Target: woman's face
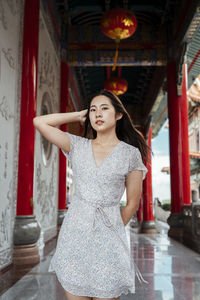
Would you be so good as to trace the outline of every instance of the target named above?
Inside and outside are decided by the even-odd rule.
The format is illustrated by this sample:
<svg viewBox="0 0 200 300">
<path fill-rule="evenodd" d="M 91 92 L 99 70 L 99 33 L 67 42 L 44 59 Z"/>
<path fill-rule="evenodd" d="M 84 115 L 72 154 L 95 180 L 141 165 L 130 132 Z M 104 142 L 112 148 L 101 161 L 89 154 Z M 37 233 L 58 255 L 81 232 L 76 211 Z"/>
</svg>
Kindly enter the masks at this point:
<svg viewBox="0 0 200 300">
<path fill-rule="evenodd" d="M 103 95 L 101 95 L 93 98 L 90 104 L 89 115 L 90 123 L 94 130 L 99 131 L 103 131 L 111 128 L 115 128 L 117 119 L 120 119 L 119 114 L 116 118 L 116 114 L 115 109 L 111 102 L 111 100 L 107 97 Z"/>
</svg>

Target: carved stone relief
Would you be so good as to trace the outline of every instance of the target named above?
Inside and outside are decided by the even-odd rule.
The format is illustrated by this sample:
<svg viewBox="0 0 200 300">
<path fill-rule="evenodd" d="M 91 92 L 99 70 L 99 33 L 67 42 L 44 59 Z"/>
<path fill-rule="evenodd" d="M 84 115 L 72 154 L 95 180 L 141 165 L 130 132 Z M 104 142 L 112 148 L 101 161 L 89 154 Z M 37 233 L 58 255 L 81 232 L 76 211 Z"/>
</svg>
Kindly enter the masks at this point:
<svg viewBox="0 0 200 300">
<path fill-rule="evenodd" d="M 8 29 L 8 18 L 7 13 L 8 15 L 8 9 L 12 16 L 15 16 L 20 13 L 20 11 L 22 8 L 24 1 L 16 0 L 0 0 L 0 23 L 1 23 L 3 28 L 6 30 Z"/>
<path fill-rule="evenodd" d="M 4 56 L 7 61 L 9 65 L 9 67 L 12 67 L 10 68 L 15 69 L 15 63 L 13 55 L 13 50 L 11 48 L 7 48 L 9 49 L 2 48 L 2 53 L 3 51 Z"/>
<path fill-rule="evenodd" d="M 12 255 L 13 251 L 12 248 L 8 247 L 10 248 L 4 249 L 6 250 L 1 251 L 0 256 L 0 266 L 4 266 L 8 265 L 12 263 Z"/>
<path fill-rule="evenodd" d="M 45 167 L 46 166 L 47 166 L 50 161 L 50 157 L 52 152 L 52 144 L 46 139 L 41 135 L 40 136 L 40 140 L 42 159 Z M 49 94 L 46 92 L 45 92 L 42 99 L 41 107 L 41 111 L 40 115 L 43 115 L 53 113 L 52 107 L 52 103 Z"/>
<path fill-rule="evenodd" d="M 54 62 L 53 59 L 53 55 L 49 52 L 45 50 L 41 55 L 38 74 L 38 87 L 41 91 L 47 88 L 48 88 L 48 92 L 50 93 L 53 105 L 54 112 L 58 111 L 58 105 L 57 101 L 60 89 L 59 84 L 59 76 L 58 72 L 59 70 L 59 66 L 56 58 L 54 56 Z"/>
<path fill-rule="evenodd" d="M 8 25 L 5 13 L 5 9 L 4 4 L 5 6 L 5 2 L 4 0 L 0 0 L 0 23 L 1 23 L 3 28 L 6 30 L 8 29 Z"/>
<path fill-rule="evenodd" d="M 0 0 L 0 33 L 1 37 L 0 42 L 0 124 L 1 122 L 0 129 L 1 140 L 0 149 L 0 165 L 1 169 L 0 174 L 1 199 L 0 204 L 0 269 L 8 265 L 12 262 L 13 242 L 13 232 L 16 210 L 17 184 L 18 166 L 18 151 L 19 137 L 20 115 L 21 75 L 21 67 L 23 28 L 23 14 L 24 0 Z"/>
<path fill-rule="evenodd" d="M 40 52 L 39 63 L 38 82 L 38 86 L 41 91 L 48 87 L 48 91 L 51 97 L 53 104 L 53 108 L 54 112 L 59 112 L 59 108 L 58 101 L 60 90 L 60 46 L 58 47 L 59 43 L 55 40 L 53 35 L 51 34 L 50 27 L 52 30 L 52 23 L 48 24 L 50 15 L 48 11 L 44 10 L 43 5 L 41 5 L 40 20 L 40 36 L 41 44 L 46 44 L 46 47 L 41 47 Z"/>
<path fill-rule="evenodd" d="M 35 148 L 34 195 L 34 213 L 38 221 L 41 225 L 45 242 L 56 235 L 57 227 L 57 212 L 58 190 L 58 149 L 50 143 L 38 132 L 36 132 Z M 38 78 L 37 101 L 37 115 L 55 113 L 59 111 L 60 81 L 60 67 L 59 52 L 56 51 L 51 38 L 43 11 L 40 11 L 39 53 L 38 54 Z"/>
<path fill-rule="evenodd" d="M 45 26 L 48 33 L 48 34 L 51 40 L 51 42 L 53 46 L 56 53 L 59 53 L 60 51 L 60 43 L 59 43 L 57 35 L 56 36 L 54 25 L 52 23 L 52 18 L 51 18 L 49 10 L 48 11 L 47 6 L 43 5 L 43 3 L 41 0 L 41 7 L 40 5 L 41 10 L 41 14 L 44 21 L 42 25 L 40 22 L 40 28 L 41 30 L 45 30 Z M 58 15 L 57 21 L 59 20 L 59 16 Z M 60 25 L 58 25 L 58 29 L 59 29 Z M 45 21 L 45 25 L 44 23 Z"/>
<path fill-rule="evenodd" d="M 5 206 L 1 213 L 0 222 L 0 248 L 4 248 L 9 246 L 10 238 L 11 238 L 10 233 L 10 221 L 13 217 L 12 212 L 12 179 L 9 184 L 9 188 L 6 199 L 4 199 Z"/>
<path fill-rule="evenodd" d="M 55 153 L 53 160 L 51 169 L 49 171 L 51 172 L 50 181 L 48 182 L 45 177 L 42 173 L 42 167 L 41 163 L 37 163 L 36 174 L 36 181 L 37 195 L 37 199 L 35 199 L 38 209 L 39 207 L 40 213 L 36 215 L 38 219 L 43 228 L 48 228 L 50 223 L 54 224 L 57 217 L 57 206 L 55 202 L 55 196 L 57 192 L 57 179 L 55 175 L 55 171 L 57 163 L 57 156 Z"/>
<path fill-rule="evenodd" d="M 15 102 L 16 104 L 15 109 L 14 120 L 15 128 L 15 132 L 14 147 L 15 151 L 13 159 L 13 199 L 14 211 L 16 211 L 17 194 L 18 172 L 18 165 L 19 143 L 20 122 L 21 104 L 21 90 L 22 68 L 22 54 L 23 48 L 22 50 L 23 42 L 23 27 L 24 5 L 24 0 L 20 1 L 19 6 L 19 37 L 17 53 L 17 61 L 18 63 L 16 67 L 18 74 L 17 78 L 16 91 L 16 98 Z"/>
<path fill-rule="evenodd" d="M 18 12 L 19 14 L 20 4 L 20 0 L 7 0 L 7 4 L 9 8 L 12 15 L 15 16 Z"/>
<path fill-rule="evenodd" d="M 0 115 L 7 121 L 12 118 L 14 118 L 14 114 L 12 113 L 10 108 L 9 105 L 8 101 L 6 96 L 3 96 L 1 100 L 0 98 Z"/>
<path fill-rule="evenodd" d="M 53 70 L 53 66 L 51 63 L 51 54 L 46 51 L 45 51 L 42 58 L 41 59 L 41 64 L 39 72 L 39 87 L 41 90 L 42 85 L 45 84 L 49 87 L 54 88 L 55 76 Z"/>
</svg>

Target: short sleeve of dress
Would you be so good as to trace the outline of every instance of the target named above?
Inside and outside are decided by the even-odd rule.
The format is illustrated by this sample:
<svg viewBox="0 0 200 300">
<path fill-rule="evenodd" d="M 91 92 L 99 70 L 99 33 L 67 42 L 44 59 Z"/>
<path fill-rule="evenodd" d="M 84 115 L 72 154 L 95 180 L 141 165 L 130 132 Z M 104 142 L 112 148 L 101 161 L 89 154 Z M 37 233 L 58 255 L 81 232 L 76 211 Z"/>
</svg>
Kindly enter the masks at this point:
<svg viewBox="0 0 200 300">
<path fill-rule="evenodd" d="M 72 162 L 73 154 L 76 148 L 77 147 L 79 146 L 81 141 L 82 137 L 72 134 L 68 132 L 65 132 L 65 133 L 70 139 L 70 152 L 67 152 L 62 149 L 61 148 L 62 153 L 66 156 L 69 161 Z"/>
<path fill-rule="evenodd" d="M 132 150 L 131 153 L 129 162 L 129 166 L 128 173 L 134 170 L 142 170 L 143 172 L 143 177 L 142 179 L 144 180 L 148 171 L 142 160 L 142 157 L 139 149 L 138 148 L 134 148 L 133 152 Z"/>
</svg>

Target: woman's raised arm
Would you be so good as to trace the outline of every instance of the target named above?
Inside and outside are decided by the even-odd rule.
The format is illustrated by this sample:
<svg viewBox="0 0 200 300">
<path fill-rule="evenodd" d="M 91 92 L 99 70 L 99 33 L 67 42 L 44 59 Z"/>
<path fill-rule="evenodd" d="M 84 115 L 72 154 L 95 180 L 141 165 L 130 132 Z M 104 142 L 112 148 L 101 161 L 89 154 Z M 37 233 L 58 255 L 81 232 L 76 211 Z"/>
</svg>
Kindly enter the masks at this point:
<svg viewBox="0 0 200 300">
<path fill-rule="evenodd" d="M 70 141 L 68 136 L 61 130 L 55 127 L 66 123 L 79 122 L 83 123 L 86 119 L 87 109 L 78 112 L 58 113 L 49 114 L 35 117 L 33 120 L 34 127 L 50 142 L 67 152 L 70 152 Z"/>
</svg>

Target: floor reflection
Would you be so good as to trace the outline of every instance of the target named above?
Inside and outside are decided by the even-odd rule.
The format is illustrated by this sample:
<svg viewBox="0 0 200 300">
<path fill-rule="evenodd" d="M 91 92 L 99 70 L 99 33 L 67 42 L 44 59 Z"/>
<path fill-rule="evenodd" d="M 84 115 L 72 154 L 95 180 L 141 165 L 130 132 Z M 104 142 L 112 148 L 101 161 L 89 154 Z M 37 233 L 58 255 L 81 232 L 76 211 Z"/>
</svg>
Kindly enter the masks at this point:
<svg viewBox="0 0 200 300">
<path fill-rule="evenodd" d="M 150 284 L 140 283 L 136 280 L 136 294 L 130 294 L 125 296 L 121 296 L 121 300 L 128 300 L 132 299 L 137 300 L 200 300 L 200 255 L 190 249 L 171 239 L 167 235 L 168 225 L 161 222 L 156 223 L 158 234 L 137 234 L 127 224 L 126 229 L 132 254 L 136 263 L 144 278 Z M 65 298 L 62 288 L 53 273 L 48 273 L 47 270 L 50 260 L 55 250 L 54 248 L 51 252 L 44 256 L 43 260 L 20 280 L 4 293 L 0 298 L 1 300 L 25 299 L 52 300 L 64 300 Z"/>
</svg>

